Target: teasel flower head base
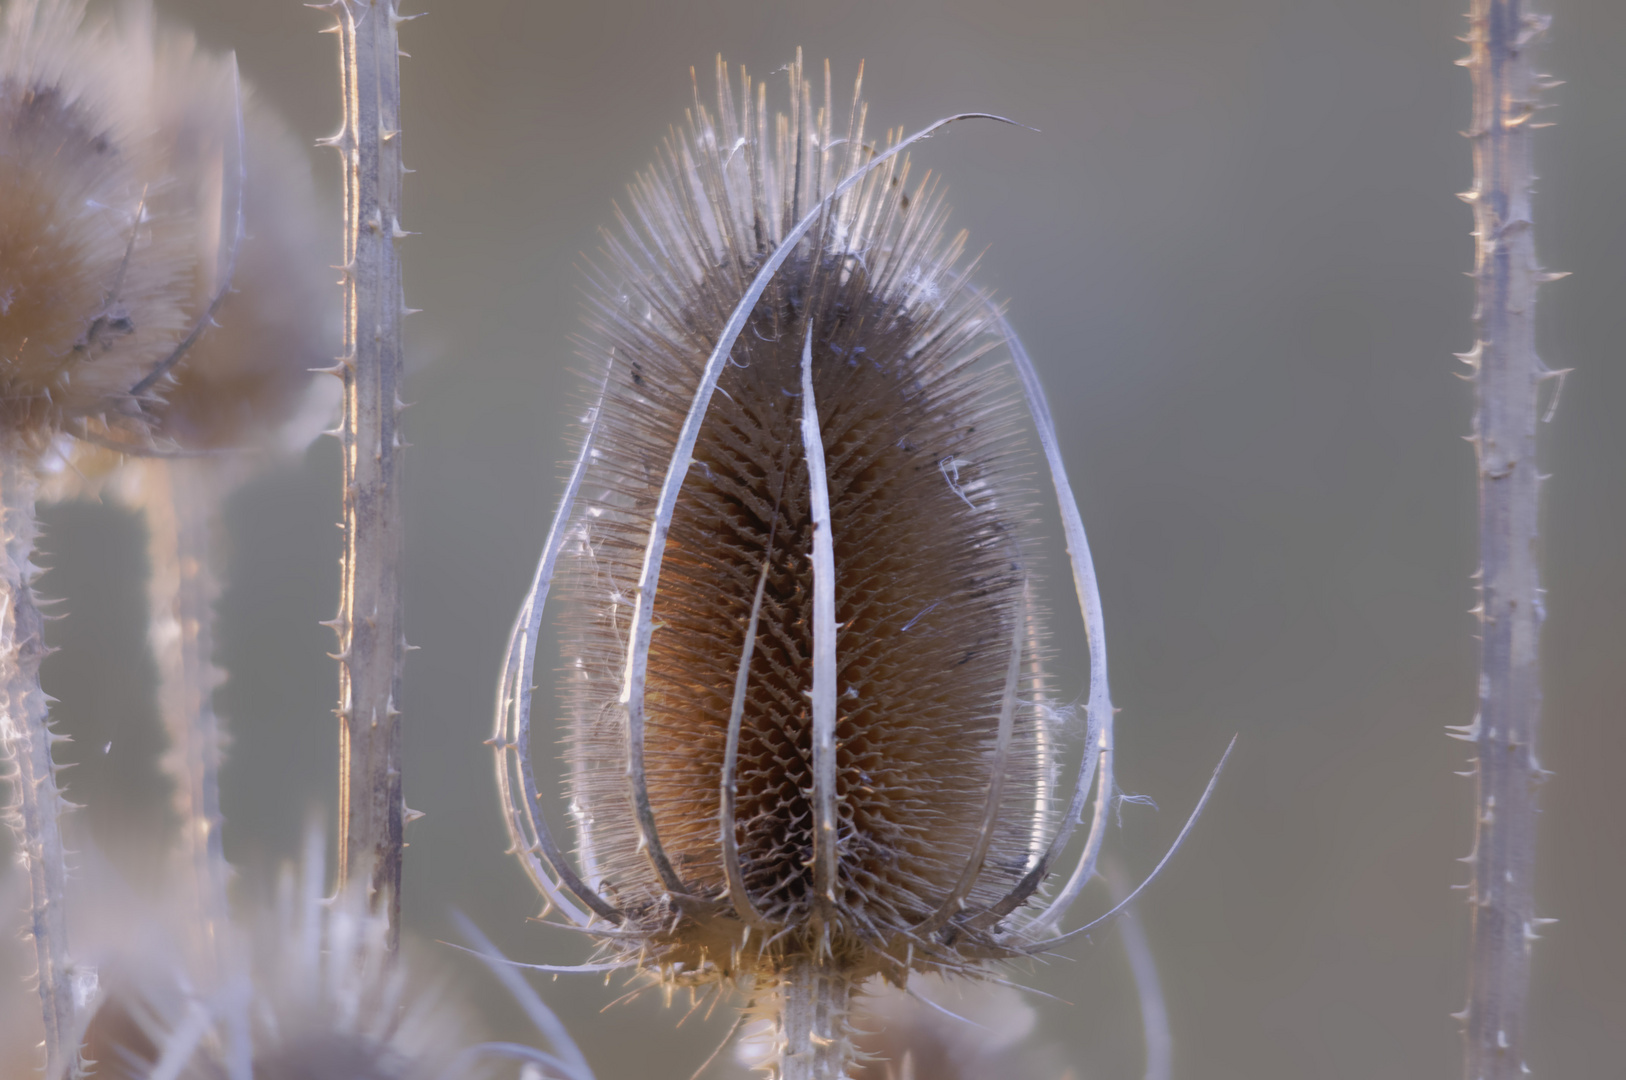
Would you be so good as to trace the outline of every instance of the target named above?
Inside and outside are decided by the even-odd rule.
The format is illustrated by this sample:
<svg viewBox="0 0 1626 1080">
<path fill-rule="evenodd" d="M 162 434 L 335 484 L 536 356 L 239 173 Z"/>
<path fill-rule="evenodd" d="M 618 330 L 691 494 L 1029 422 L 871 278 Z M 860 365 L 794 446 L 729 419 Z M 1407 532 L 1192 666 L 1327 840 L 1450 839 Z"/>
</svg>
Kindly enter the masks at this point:
<svg viewBox="0 0 1626 1080">
<path fill-rule="evenodd" d="M 845 1012 L 857 982 L 876 973 L 901 985 L 912 972 L 964 973 L 1041 949 L 1094 870 L 1111 801 L 1112 719 L 1100 603 L 1090 556 L 1037 375 L 996 304 L 971 284 L 934 181 L 912 179 L 904 150 L 966 114 L 872 144 L 859 95 L 837 113 L 828 86 L 817 103 L 798 58 L 790 67 L 790 114 L 771 116 L 764 88 L 719 66 L 715 109 L 699 101 L 637 184 L 590 275 L 587 350 L 597 388 L 580 454 L 509 645 L 494 731 L 498 781 L 514 849 L 551 909 L 601 941 L 606 958 L 585 970 L 634 969 L 669 985 L 744 984 L 776 1022 L 778 1077 L 842 1077 L 853 1057 Z M 1043 506 L 1036 476 L 1041 455 L 1051 474 L 1089 641 L 1088 727 L 1070 799 L 1059 798 L 1037 536 Z M 546 824 L 531 758 L 532 681 L 543 606 L 557 575 L 564 595 L 566 753 L 580 870 Z M 1045 907 L 1026 910 L 1081 820 L 1094 779 L 1095 813 L 1078 867 Z"/>
</svg>

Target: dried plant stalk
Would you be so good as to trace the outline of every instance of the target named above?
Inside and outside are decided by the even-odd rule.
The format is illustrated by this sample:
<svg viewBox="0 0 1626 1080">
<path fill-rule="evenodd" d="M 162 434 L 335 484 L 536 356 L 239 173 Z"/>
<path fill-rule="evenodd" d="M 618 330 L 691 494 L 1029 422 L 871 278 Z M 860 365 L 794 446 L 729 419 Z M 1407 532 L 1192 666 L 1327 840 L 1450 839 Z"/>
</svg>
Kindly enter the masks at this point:
<svg viewBox="0 0 1626 1080">
<path fill-rule="evenodd" d="M 1535 754 L 1540 711 L 1539 642 L 1543 605 L 1539 577 L 1537 435 L 1539 396 L 1545 382 L 1560 375 L 1545 368 L 1535 352 L 1534 315 L 1537 285 L 1558 275 L 1543 274 L 1536 261 L 1531 220 L 1531 135 L 1538 91 L 1551 84 L 1531 68 L 1527 49 L 1547 29 L 1548 17 L 1530 13 L 1520 0 L 1473 0 L 1467 60 L 1474 88 L 1473 147 L 1476 186 L 1464 196 L 1475 213 L 1476 345 L 1462 357 L 1474 370 L 1476 409 L 1471 440 L 1476 448 L 1479 490 L 1481 675 L 1478 717 L 1459 733 L 1476 744 L 1477 814 L 1469 899 L 1472 910 L 1468 1005 L 1458 1016 L 1465 1024 L 1465 1076 L 1470 1080 L 1508 1080 L 1523 1073 L 1530 949 L 1538 926 L 1533 897 L 1537 787 L 1543 775 Z"/>
<path fill-rule="evenodd" d="M 345 538 L 339 611 L 333 625 L 339 637 L 340 691 L 340 776 L 339 849 L 340 885 L 365 878 L 371 903 L 388 912 L 391 948 L 398 941 L 403 822 L 407 814 L 402 795 L 399 709 L 405 641 L 399 575 L 402 553 L 398 471 L 402 365 L 400 324 L 404 305 L 395 240 L 404 235 L 399 223 L 402 165 L 398 116 L 400 95 L 397 26 L 401 20 L 393 0 L 336 0 L 345 114 L 343 129 L 329 141 L 342 152 L 345 182 L 345 352 L 333 372 L 343 379 L 345 397 L 339 434 L 344 456 L 343 523 Z"/>
<path fill-rule="evenodd" d="M 149 532 L 149 633 L 159 672 L 159 712 L 171 745 L 163 763 L 173 782 L 175 809 L 183 827 L 177 853 L 184 867 L 185 887 L 198 922 L 197 942 L 205 954 L 198 958 L 210 972 L 219 970 L 221 937 L 229 921 L 226 891 L 228 871 L 222 847 L 219 773 L 226 739 L 212 704 L 213 692 L 225 676 L 213 663 L 212 612 L 220 590 L 210 566 L 211 519 L 219 500 L 218 470 L 211 460 L 184 458 L 143 463 L 144 510 Z"/>
<path fill-rule="evenodd" d="M 794 960 L 769 995 L 776 1023 L 775 1038 L 776 1080 L 836 1080 L 845 1076 L 855 1054 L 847 1015 L 853 988 L 851 976 L 834 964 L 803 955 Z"/>
<path fill-rule="evenodd" d="M 68 807 L 57 785 L 57 767 L 52 758 L 52 744 L 61 739 L 48 728 L 48 701 L 40 686 L 39 669 L 46 652 L 43 618 L 33 598 L 36 477 L 31 457 L 9 439 L 0 448 L 0 534 L 4 544 L 4 560 L 0 567 L 0 680 L 0 731 L 9 768 L 11 800 L 6 813 L 28 872 L 32 905 L 31 933 L 34 939 L 45 1027 L 46 1077 L 62 1078 L 77 1061 L 75 968 L 70 956 L 65 907 L 66 867 L 60 820 Z"/>
</svg>

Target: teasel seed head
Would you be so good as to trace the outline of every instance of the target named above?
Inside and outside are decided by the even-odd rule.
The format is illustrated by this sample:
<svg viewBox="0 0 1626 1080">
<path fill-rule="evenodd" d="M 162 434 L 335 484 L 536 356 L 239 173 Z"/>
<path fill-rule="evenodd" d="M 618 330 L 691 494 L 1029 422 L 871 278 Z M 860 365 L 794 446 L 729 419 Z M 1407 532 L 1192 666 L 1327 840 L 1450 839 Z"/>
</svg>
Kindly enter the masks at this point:
<svg viewBox="0 0 1626 1080">
<path fill-rule="evenodd" d="M 815 982 L 812 1042 L 846 1042 L 845 1005 L 856 982 L 876 972 L 901 983 L 911 971 L 957 972 L 1024 953 L 1032 942 L 1005 922 L 1037 889 L 1068 833 L 1053 795 L 1054 740 L 1044 702 L 1045 615 L 1037 553 L 1034 401 L 997 308 L 968 281 L 963 234 L 950 237 L 938 184 L 912 178 L 902 149 L 935 130 L 870 143 L 861 99 L 840 111 L 816 102 L 798 59 L 791 67 L 789 115 L 770 116 L 765 89 L 743 76 L 738 94 L 719 58 L 716 111 L 699 102 L 636 185 L 592 277 L 586 353 L 600 386 L 587 439 L 514 637 L 498 705 L 499 779 L 519 853 L 550 904 L 604 939 L 613 965 L 638 967 L 674 984 L 751 980 L 784 1016 Z M 565 595 L 569 779 L 583 873 L 575 873 L 542 821 L 529 764 L 529 680 L 544 599 L 557 568 Z"/>
<path fill-rule="evenodd" d="M 599 391 L 504 660 L 491 745 L 511 848 L 553 912 L 602 944 L 602 962 L 547 971 L 635 971 L 666 986 L 748 985 L 754 1012 L 772 1019 L 771 1061 L 776 1080 L 837 1080 L 860 1056 L 849 1012 L 862 979 L 874 975 L 903 986 L 911 973 L 962 974 L 1045 950 L 1120 913 L 1150 878 L 1103 916 L 1063 934 L 1059 925 L 1095 871 L 1114 805 L 1114 727 L 1102 604 L 1090 549 L 1037 369 L 997 303 L 969 284 L 961 237 L 946 239 L 941 198 L 929 180 L 910 186 L 904 150 L 954 122 L 993 114 L 957 113 L 906 137 L 869 144 L 857 91 L 840 139 L 828 83 L 818 108 L 798 57 L 790 67 L 791 113 L 769 119 L 765 90 L 745 77 L 738 101 L 720 58 L 715 114 L 699 102 L 639 182 L 593 276 L 587 353 Z M 1041 503 L 1032 474 L 1043 456 L 1088 646 L 1083 743 L 1071 784 L 1057 783 L 1062 709 L 1048 702 L 1044 595 L 1034 549 Z M 564 584 L 568 780 L 581 869 L 553 836 L 532 764 L 533 678 L 545 606 L 556 577 Z M 1094 808 L 1075 867 L 1036 910 L 1027 910 L 1084 821 L 1092 790 Z M 1217 784 L 1218 770 L 1155 875 L 1189 834 Z"/>
<path fill-rule="evenodd" d="M 128 943 L 141 937 L 127 931 L 119 937 L 124 949 L 104 962 L 106 993 L 87 1033 L 87 1053 L 98 1063 L 93 1075 L 111 1080 L 419 1080 L 486 1075 L 483 1071 L 452 1068 L 468 1056 L 473 1026 L 468 1012 L 436 975 L 432 954 L 395 955 L 387 943 L 387 925 L 357 889 L 323 896 L 324 851 L 318 831 L 308 834 L 299 867 L 286 866 L 279 877 L 274 903 L 256 912 L 246 928 L 231 935 L 232 964 L 220 978 L 201 978 L 176 959 L 184 949 L 135 951 Z M 184 939 L 184 928 L 170 928 L 173 938 Z M 163 936 L 148 926 L 146 939 Z"/>
<path fill-rule="evenodd" d="M 897 158 L 856 185 L 790 255 L 753 310 L 702 426 L 666 540 L 647 671 L 646 786 L 660 843 L 684 894 L 720 906 L 692 908 L 661 943 L 675 972 L 773 970 L 793 954 L 827 951 L 856 975 L 917 964 L 958 964 L 959 950 L 937 949 L 925 930 L 982 846 L 993 759 L 1013 644 L 1042 637 L 1040 613 L 1021 602 L 1032 568 L 1035 497 L 1018 401 L 987 359 L 987 314 L 958 266 L 965 236 L 947 236 L 940 188 Z M 628 794 L 625 683 L 629 602 L 643 559 L 655 492 L 647 463 L 670 460 L 702 367 L 733 306 L 784 233 L 869 154 L 861 102 L 839 121 L 814 103 L 797 64 L 792 71 L 793 116 L 769 119 L 747 78 L 737 107 L 724 72 L 716 114 L 696 103 L 687 131 L 670 137 L 656 166 L 639 179 L 593 280 L 588 353 L 605 371 L 598 435 L 566 568 L 571 778 L 593 881 L 609 900 L 651 927 L 669 925 L 683 906 L 643 849 Z M 965 901 L 986 907 L 1015 885 L 1030 854 L 1034 784 L 1044 769 L 1034 710 L 1022 706 L 1013 715 L 1001 805 Z M 717 815 L 737 682 L 750 640 L 733 775 L 740 911 L 734 906 Z M 822 678 L 834 676 L 833 836 L 820 820 L 817 733 Z M 821 671 L 819 551 L 827 536 L 833 570 L 834 669 Z M 809 359 L 818 438 L 809 443 L 804 355 Z M 819 858 L 831 853 L 834 873 L 821 882 Z"/>
<path fill-rule="evenodd" d="M 94 441 L 63 442 L 58 453 L 68 467 L 55 470 L 43 493 L 52 500 L 111 492 L 139 505 L 146 499 L 143 468 L 118 470 L 125 456 L 205 456 L 229 487 L 262 462 L 267 453 L 300 451 L 331 422 L 339 388 L 312 373 L 328 364 L 337 346 L 339 314 L 318 218 L 323 206 L 314 189 L 306 153 L 281 120 L 238 76 L 233 58 L 201 52 L 190 32 L 158 26 L 149 0 L 130 0 L 106 37 L 107 70 L 127 113 L 135 115 L 167 179 L 163 204 L 172 215 L 198 222 L 184 305 L 195 321 L 139 395 L 138 426 L 122 415 L 112 425 L 94 421 L 75 430 Z"/>
<path fill-rule="evenodd" d="M 150 0 L 126 5 L 123 27 L 125 51 L 155 57 L 148 95 L 152 120 L 178 200 L 210 229 L 199 233 L 187 307 L 196 313 L 206 310 L 230 277 L 229 287 L 212 322 L 180 358 L 160 401 L 149 405 L 156 440 L 189 452 L 304 447 L 336 404 L 337 390 L 311 374 L 336 352 L 339 314 L 332 284 L 331 257 L 324 257 L 325 208 L 317 197 L 306 152 L 276 113 L 247 86 L 239 86 L 234 61 L 200 52 L 190 33 L 156 29 Z M 240 201 L 242 235 L 231 260 L 233 211 Z"/>
<path fill-rule="evenodd" d="M 173 349 L 188 324 L 197 221 L 170 208 L 171 179 L 119 88 L 107 29 L 83 27 L 83 4 L 69 0 L 15 0 L 6 8 L 4 38 L 0 43 L 0 419 L 8 430 L 36 447 L 67 422 L 133 411 L 132 388 Z"/>
</svg>

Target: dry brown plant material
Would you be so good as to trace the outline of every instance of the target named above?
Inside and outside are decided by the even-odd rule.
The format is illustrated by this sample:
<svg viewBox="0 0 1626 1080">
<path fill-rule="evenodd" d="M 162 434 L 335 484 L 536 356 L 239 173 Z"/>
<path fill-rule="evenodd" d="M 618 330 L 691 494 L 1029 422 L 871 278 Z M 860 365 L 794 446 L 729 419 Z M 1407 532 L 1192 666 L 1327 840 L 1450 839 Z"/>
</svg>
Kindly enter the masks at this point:
<svg viewBox="0 0 1626 1080">
<path fill-rule="evenodd" d="M 575 970 L 634 970 L 669 987 L 745 986 L 774 1031 L 767 1067 L 783 1080 L 844 1077 L 855 1053 L 847 1011 L 858 981 L 876 975 L 902 985 L 912 972 L 962 974 L 1042 948 L 1094 870 L 1111 802 L 1112 720 L 1100 602 L 1089 552 L 1034 367 L 995 304 L 970 284 L 935 181 L 912 181 L 903 150 L 964 115 L 871 143 L 857 92 L 849 108 L 816 101 L 799 59 L 790 66 L 790 114 L 770 114 L 765 89 L 742 74 L 738 93 L 720 59 L 715 109 L 699 101 L 635 186 L 592 276 L 587 354 L 598 391 L 582 449 L 512 639 L 501 687 L 495 737 L 499 784 L 516 853 L 553 910 L 603 943 L 604 961 Z M 1058 798 L 1059 717 L 1044 674 L 1045 608 L 1035 547 L 1040 454 L 1054 484 L 1090 646 L 1087 730 L 1072 794 Z M 565 597 L 567 760 L 581 871 L 564 854 L 544 818 L 531 760 L 531 676 L 545 601 L 557 573 Z M 1080 823 L 1097 772 L 1095 815 L 1076 870 L 1040 911 L 1024 911 Z"/>
<path fill-rule="evenodd" d="M 171 186 L 159 148 L 144 140 L 138 116 L 132 116 L 118 70 L 108 68 L 109 47 L 105 28 L 82 29 L 82 3 L 17 0 L 6 8 L 6 34 L 0 48 L 0 206 L 0 414 L 9 437 L 36 443 L 69 421 L 134 410 L 132 390 L 174 347 L 194 313 L 187 309 L 197 221 L 168 205 Z"/>
</svg>

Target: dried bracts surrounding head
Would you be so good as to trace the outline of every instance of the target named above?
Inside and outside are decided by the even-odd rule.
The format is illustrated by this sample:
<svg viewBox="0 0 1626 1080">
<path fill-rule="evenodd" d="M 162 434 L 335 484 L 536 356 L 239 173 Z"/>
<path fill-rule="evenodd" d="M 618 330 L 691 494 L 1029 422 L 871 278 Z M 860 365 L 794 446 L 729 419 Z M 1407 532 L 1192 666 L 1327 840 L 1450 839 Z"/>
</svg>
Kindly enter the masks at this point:
<svg viewBox="0 0 1626 1080">
<path fill-rule="evenodd" d="M 732 86 L 720 64 L 716 113 L 699 104 L 640 181 L 593 277 L 588 354 L 605 386 L 559 580 L 566 593 L 569 760 L 586 877 L 673 975 L 692 980 L 779 972 L 793 956 L 823 954 L 850 975 L 957 967 L 1003 950 L 970 920 L 1008 896 L 1039 856 L 1050 754 L 1034 698 L 1043 636 L 1032 533 L 1038 507 L 1028 429 L 983 296 L 971 288 L 934 182 L 912 179 L 906 157 L 890 158 L 826 205 L 753 306 L 705 413 L 667 530 L 649 630 L 641 748 L 629 719 L 628 674 L 637 657 L 639 584 L 663 483 L 708 358 L 741 296 L 796 222 L 894 142 L 868 142 L 863 106 L 817 105 L 795 64 L 790 115 L 770 115 L 761 85 Z M 648 814 L 641 827 L 637 767 L 629 785 L 629 752 L 641 749 Z"/>
<path fill-rule="evenodd" d="M 82 5 L 66 0 L 15 0 L 6 8 L 4 38 L 0 43 L 0 420 L 9 432 L 36 441 L 67 422 L 132 411 L 132 388 L 167 355 L 186 329 L 196 243 L 194 219 L 165 208 L 172 180 L 116 89 L 102 36 L 81 29 Z"/>
</svg>

